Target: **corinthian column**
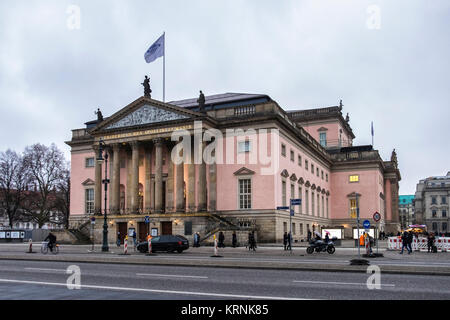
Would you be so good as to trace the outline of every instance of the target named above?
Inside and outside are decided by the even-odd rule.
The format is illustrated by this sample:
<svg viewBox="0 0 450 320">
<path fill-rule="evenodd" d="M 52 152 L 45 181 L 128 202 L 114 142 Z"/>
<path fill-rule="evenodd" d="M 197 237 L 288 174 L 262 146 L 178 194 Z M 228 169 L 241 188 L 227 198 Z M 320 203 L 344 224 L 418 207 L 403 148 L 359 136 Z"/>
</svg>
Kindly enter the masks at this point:
<svg viewBox="0 0 450 320">
<path fill-rule="evenodd" d="M 111 194 L 111 213 L 116 214 L 120 213 L 120 144 L 114 144 L 113 147 L 112 171 Z"/>
<path fill-rule="evenodd" d="M 132 145 L 132 158 L 131 187 L 131 205 L 132 213 L 137 213 L 139 210 L 139 143 L 137 142 L 133 142 Z"/>
<path fill-rule="evenodd" d="M 192 151 L 189 161 L 188 166 L 187 164 L 188 173 L 187 192 L 188 192 L 187 196 L 188 208 L 187 208 L 189 212 L 195 212 L 196 207 L 195 202 L 195 167 L 194 158 L 194 154 Z"/>
<path fill-rule="evenodd" d="M 184 160 L 182 163 L 175 166 L 176 170 L 176 211 L 179 212 L 184 212 L 185 210 L 184 195 Z"/>
<path fill-rule="evenodd" d="M 155 195 L 155 213 L 161 213 L 163 206 L 162 200 L 163 191 L 162 168 L 162 154 L 163 140 L 160 138 L 158 138 L 153 140 L 156 149 L 155 154 L 155 191 L 154 189 Z"/>
<path fill-rule="evenodd" d="M 199 168 L 198 179 L 198 211 L 206 211 L 207 209 L 207 190 L 206 169 L 206 164 L 203 158 L 203 150 L 206 145 L 203 141 L 203 143 L 199 144 L 199 155 L 201 155 L 201 162 L 198 167 Z"/>
<path fill-rule="evenodd" d="M 167 159 L 168 167 L 167 187 L 166 204 L 166 212 L 174 212 L 174 163 L 172 162 L 171 153 L 170 147 L 168 147 Z"/>
<path fill-rule="evenodd" d="M 144 209 L 145 213 L 149 214 L 151 210 L 151 152 L 149 148 L 150 147 L 146 147 L 145 152 L 144 162 L 145 170 L 145 184 L 144 205 Z"/>
<path fill-rule="evenodd" d="M 99 148 L 98 146 L 94 146 L 95 158 L 95 178 L 94 199 L 94 211 L 97 215 L 101 214 L 101 208 L 102 188 L 102 162 L 100 162 L 96 160 L 99 152 Z"/>
</svg>

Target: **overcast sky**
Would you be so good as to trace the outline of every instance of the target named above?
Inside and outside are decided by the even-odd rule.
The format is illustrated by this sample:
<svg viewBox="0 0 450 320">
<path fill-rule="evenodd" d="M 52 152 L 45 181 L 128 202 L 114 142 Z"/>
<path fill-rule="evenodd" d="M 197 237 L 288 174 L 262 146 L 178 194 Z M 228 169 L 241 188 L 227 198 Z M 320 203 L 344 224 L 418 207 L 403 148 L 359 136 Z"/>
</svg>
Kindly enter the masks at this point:
<svg viewBox="0 0 450 320">
<path fill-rule="evenodd" d="M 386 0 L 328 0 L 293 1 L 253 0 L 128 1 L 0 0 L 0 150 L 13 149 L 21 152 L 25 146 L 39 142 L 47 145 L 53 142 L 70 157 L 69 148 L 64 142 L 71 139 L 71 129 L 82 128 L 85 122 L 96 118 L 94 111 L 100 106 L 104 116 L 109 116 L 144 94 L 141 83 L 145 74 L 151 75 L 152 98 L 162 100 L 162 58 L 148 65 L 143 56 L 148 47 L 165 31 L 166 35 L 166 101 L 197 97 L 200 89 L 207 95 L 230 92 L 267 94 L 286 110 L 333 106 L 344 100 L 344 115 L 349 112 L 351 125 L 356 136 L 355 144 L 371 144 L 370 123 L 374 120 L 375 144 L 383 159 L 389 160 L 392 150 L 396 147 L 401 173 L 400 194 L 413 194 L 418 180 L 433 175 L 443 175 L 450 170 L 450 107 L 450 65 L 450 1 Z M 79 21 L 74 8 L 80 10 Z"/>
</svg>

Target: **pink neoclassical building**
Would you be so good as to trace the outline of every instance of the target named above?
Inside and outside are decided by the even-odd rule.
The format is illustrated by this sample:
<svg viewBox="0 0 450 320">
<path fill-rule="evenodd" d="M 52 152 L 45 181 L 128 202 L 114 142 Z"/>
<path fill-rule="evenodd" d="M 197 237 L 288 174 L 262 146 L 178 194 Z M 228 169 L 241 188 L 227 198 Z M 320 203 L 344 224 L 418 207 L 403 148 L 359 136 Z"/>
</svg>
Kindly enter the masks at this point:
<svg viewBox="0 0 450 320">
<path fill-rule="evenodd" d="M 368 219 L 374 226 L 373 213 L 379 212 L 382 218 L 378 227 L 387 233 L 395 232 L 399 229 L 398 208 L 398 184 L 400 178 L 395 151 L 389 161 L 384 161 L 372 146 L 353 146 L 355 136 L 349 124 L 348 114 L 344 120 L 341 106 L 304 110 L 286 111 L 267 95 L 226 93 L 206 97 L 205 102 L 199 105 L 197 98 L 163 103 L 144 95 L 107 118 L 102 117 L 86 123 L 84 128 L 72 130 L 72 140 L 67 142 L 71 149 L 71 226 L 89 235 L 90 217 L 96 217 L 95 240 L 101 242 L 103 215 L 106 209 L 108 219 L 109 241 L 114 242 L 119 231 L 122 238 L 134 230 L 141 240 L 148 234 L 179 234 L 191 239 L 197 231 L 206 242 L 219 231 L 225 232 L 227 240 L 231 240 L 231 233 L 236 231 L 242 243 L 250 230 L 255 232 L 259 242 L 280 242 L 284 233 L 292 230 L 293 239 L 300 241 L 306 239 L 309 231 L 333 230 L 343 239 L 353 238 L 356 225 L 356 212 L 358 207 L 361 221 Z M 301 205 L 293 206 L 294 216 L 278 207 L 288 207 L 291 199 L 301 199 Z M 108 154 L 108 162 L 97 161 L 100 143 L 104 154 Z M 105 171 L 108 181 L 106 198 L 104 193 Z"/>
</svg>

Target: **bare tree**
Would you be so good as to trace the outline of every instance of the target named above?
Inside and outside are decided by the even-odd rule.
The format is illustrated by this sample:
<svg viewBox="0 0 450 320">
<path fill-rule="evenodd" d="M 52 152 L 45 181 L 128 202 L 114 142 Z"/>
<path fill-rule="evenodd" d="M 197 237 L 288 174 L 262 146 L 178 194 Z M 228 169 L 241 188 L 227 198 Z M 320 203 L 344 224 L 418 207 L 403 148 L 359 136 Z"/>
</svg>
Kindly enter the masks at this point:
<svg viewBox="0 0 450 320">
<path fill-rule="evenodd" d="M 24 202 L 24 209 L 27 216 L 30 220 L 36 222 L 40 228 L 47 222 L 59 224 L 57 210 L 56 202 L 57 187 L 60 182 L 64 178 L 65 162 L 63 153 L 53 143 L 50 147 L 40 144 L 35 144 L 26 148 L 24 154 L 24 162 L 30 173 L 30 177 L 36 186 L 36 192 L 31 192 L 26 198 Z"/>
<path fill-rule="evenodd" d="M 26 195 L 26 191 L 29 181 L 29 177 L 23 157 L 14 151 L 8 150 L 5 152 L 0 152 L 0 208 L 8 218 L 10 227 L 12 228 L 15 221 L 20 220 L 23 212 L 21 206 Z"/>
<path fill-rule="evenodd" d="M 57 183 L 56 190 L 56 202 L 55 207 L 60 216 L 65 229 L 69 228 L 70 204 L 70 165 L 66 164 L 64 169 L 62 171 L 61 180 Z"/>
</svg>

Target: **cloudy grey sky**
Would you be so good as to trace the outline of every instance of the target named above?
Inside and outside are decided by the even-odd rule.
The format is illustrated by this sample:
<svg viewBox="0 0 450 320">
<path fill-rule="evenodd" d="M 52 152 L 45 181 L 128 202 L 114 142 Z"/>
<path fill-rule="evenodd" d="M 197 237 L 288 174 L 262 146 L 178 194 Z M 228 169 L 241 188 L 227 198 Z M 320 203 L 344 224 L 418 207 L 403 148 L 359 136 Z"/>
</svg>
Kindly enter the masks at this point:
<svg viewBox="0 0 450 320">
<path fill-rule="evenodd" d="M 356 136 L 355 144 L 371 144 L 370 122 L 374 120 L 375 146 L 386 161 L 395 147 L 397 151 L 402 176 L 400 194 L 413 194 L 418 180 L 431 175 L 443 175 L 450 170 L 449 88 L 450 26 L 450 0 L 385 0 L 291 0 L 232 0 L 228 1 L 204 0 L 136 0 L 124 1 L 40 0 L 0 0 L 0 151 L 10 148 L 20 151 L 27 145 L 39 142 L 45 144 L 56 143 L 69 158 L 69 148 L 63 142 L 71 139 L 71 129 L 83 127 L 84 122 L 95 119 L 94 111 L 99 106 L 107 117 L 143 94 L 141 83 L 145 74 L 150 74 L 154 99 L 162 99 L 162 59 L 146 65 L 143 55 L 150 45 L 165 31 L 166 35 L 166 101 L 196 97 L 200 88 L 207 95 L 228 92 L 263 93 L 269 95 L 285 109 L 304 109 L 337 105 L 341 98 L 344 103 L 344 114 L 350 112 L 350 123 Z M 70 4 L 80 8 L 80 28 L 73 29 L 75 20 Z"/>
</svg>

